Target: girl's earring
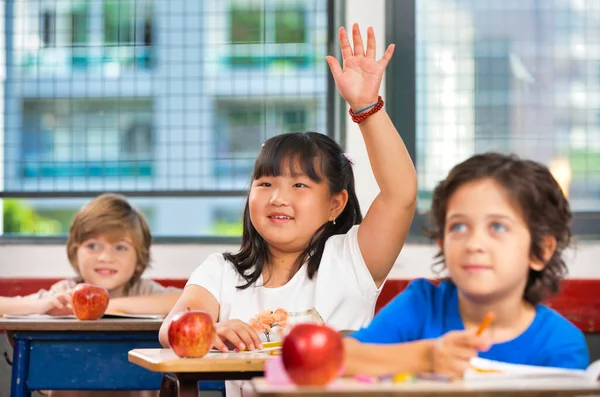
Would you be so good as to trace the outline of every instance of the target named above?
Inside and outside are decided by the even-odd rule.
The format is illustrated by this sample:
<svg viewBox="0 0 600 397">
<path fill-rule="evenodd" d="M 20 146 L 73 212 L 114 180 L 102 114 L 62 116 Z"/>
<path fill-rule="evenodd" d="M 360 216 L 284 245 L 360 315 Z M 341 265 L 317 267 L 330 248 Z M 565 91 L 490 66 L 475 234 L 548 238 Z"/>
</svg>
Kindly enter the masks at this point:
<svg viewBox="0 0 600 397">
<path fill-rule="evenodd" d="M 336 218 L 334 218 L 332 222 L 334 226 L 335 224 L 336 226 Z"/>
</svg>

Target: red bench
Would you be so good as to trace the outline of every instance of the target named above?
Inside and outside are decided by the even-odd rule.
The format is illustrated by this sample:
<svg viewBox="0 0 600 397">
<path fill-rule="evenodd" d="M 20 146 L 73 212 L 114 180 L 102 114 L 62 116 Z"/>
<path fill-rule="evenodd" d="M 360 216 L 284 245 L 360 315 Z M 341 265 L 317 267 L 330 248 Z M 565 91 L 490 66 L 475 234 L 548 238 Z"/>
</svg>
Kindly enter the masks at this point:
<svg viewBox="0 0 600 397">
<path fill-rule="evenodd" d="M 568 279 L 563 282 L 561 294 L 546 303 L 566 317 L 585 333 L 600 332 L 600 293 L 594 291 L 600 290 L 600 279 Z M 22 278 L 0 278 L 0 296 L 7 296 L 26 295 L 49 287 L 60 279 Z M 376 312 L 404 289 L 410 280 L 396 279 L 387 281 L 377 303 Z M 184 287 L 186 280 L 182 279 L 157 279 L 158 282 L 166 286 Z"/>
</svg>

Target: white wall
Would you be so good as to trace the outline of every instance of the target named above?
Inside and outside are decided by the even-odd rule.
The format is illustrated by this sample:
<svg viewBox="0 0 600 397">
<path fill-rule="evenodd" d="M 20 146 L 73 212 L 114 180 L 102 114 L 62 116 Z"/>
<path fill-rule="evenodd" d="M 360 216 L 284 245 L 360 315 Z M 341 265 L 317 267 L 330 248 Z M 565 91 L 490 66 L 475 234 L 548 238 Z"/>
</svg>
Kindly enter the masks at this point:
<svg viewBox="0 0 600 397">
<path fill-rule="evenodd" d="M 68 262 L 64 245 L 19 245 L 0 245 L 0 277 L 15 278 L 56 278 L 73 276 L 73 271 Z M 158 278 L 168 278 L 187 279 L 193 270 L 212 252 L 234 251 L 239 247 L 230 245 L 170 244 L 168 245 L 155 245 L 152 250 L 152 269 L 148 270 L 147 276 Z M 432 277 L 431 268 L 436 250 L 432 245 L 422 244 L 409 244 L 404 247 L 390 275 L 391 278 Z M 600 269 L 597 265 L 597 261 L 600 256 L 600 244 L 595 243 L 591 244 L 581 243 L 575 250 L 571 250 L 566 254 L 570 278 L 600 278 Z"/>
<path fill-rule="evenodd" d="M 72 276 L 73 272 L 67 260 L 64 245 L 19 245 L 0 245 L 0 277 L 30 277 L 55 278 Z M 234 251 L 239 247 L 227 245 L 168 244 L 154 246 L 152 250 L 153 260 L 153 268 L 146 274 L 151 277 L 162 278 L 188 278 L 191 272 L 212 252 Z M 364 213 L 378 192 L 358 127 L 348 118 L 346 133 L 347 151 L 355 163 L 355 170 L 359 199 Z M 346 26 L 349 28 L 353 22 L 359 22 L 364 33 L 368 26 L 373 26 L 379 39 L 377 51 L 380 56 L 389 43 L 384 42 L 384 8 L 385 0 L 346 0 Z M 432 245 L 408 244 L 403 250 L 390 276 L 392 278 L 432 277 L 431 266 L 436 250 Z M 600 255 L 600 243 L 580 243 L 576 249 L 568 251 L 567 256 L 571 278 L 600 278 L 600 268 L 595 264 Z M 382 89 L 381 95 L 386 97 Z"/>
</svg>

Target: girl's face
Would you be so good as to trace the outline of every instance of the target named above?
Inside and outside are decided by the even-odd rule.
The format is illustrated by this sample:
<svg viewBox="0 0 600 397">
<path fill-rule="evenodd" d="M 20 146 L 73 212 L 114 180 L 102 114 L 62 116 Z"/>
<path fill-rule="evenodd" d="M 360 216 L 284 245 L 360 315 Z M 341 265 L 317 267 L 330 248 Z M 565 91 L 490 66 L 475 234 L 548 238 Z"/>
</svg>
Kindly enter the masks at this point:
<svg viewBox="0 0 600 397">
<path fill-rule="evenodd" d="M 457 189 L 448 201 L 445 223 L 444 238 L 442 244 L 446 267 L 462 295 L 482 301 L 495 301 L 509 297 L 523 296 L 530 269 L 541 270 L 544 264 L 530 256 L 531 237 L 528 227 L 519 208 L 510 198 L 502 186 L 492 179 L 484 179 L 463 184 Z"/>
<path fill-rule="evenodd" d="M 127 235 L 119 239 L 110 239 L 109 236 L 100 235 L 83 242 L 77 249 L 77 265 L 80 274 L 84 282 L 98 285 L 107 288 L 112 298 L 122 296 L 128 283 L 133 276 L 135 272 L 137 264 L 137 257 L 135 248 L 130 238 Z"/>
<path fill-rule="evenodd" d="M 263 176 L 253 181 L 249 196 L 249 211 L 250 219 L 257 231 L 268 244 L 271 250 L 275 250 L 283 253 L 299 253 L 306 248 L 317 229 L 327 222 L 331 221 L 341 213 L 347 201 L 347 192 L 331 195 L 325 179 L 320 182 L 315 182 L 303 173 L 294 176 L 291 172 L 287 171 L 279 176 Z M 283 167 L 285 171 L 291 167 Z"/>
</svg>

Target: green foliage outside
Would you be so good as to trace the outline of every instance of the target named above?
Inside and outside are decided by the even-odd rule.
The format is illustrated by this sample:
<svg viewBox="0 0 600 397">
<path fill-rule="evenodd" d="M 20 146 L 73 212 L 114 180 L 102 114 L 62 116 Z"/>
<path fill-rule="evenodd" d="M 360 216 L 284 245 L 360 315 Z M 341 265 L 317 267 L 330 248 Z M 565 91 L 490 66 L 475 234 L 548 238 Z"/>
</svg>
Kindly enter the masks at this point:
<svg viewBox="0 0 600 397">
<path fill-rule="evenodd" d="M 212 234 L 218 236 L 226 236 L 228 237 L 232 236 L 237 237 L 242 235 L 243 231 L 243 225 L 241 221 L 237 222 L 230 222 L 218 221 L 213 224 L 211 230 Z"/>
<path fill-rule="evenodd" d="M 3 228 L 4 234 L 18 234 L 41 235 L 55 235 L 61 233 L 62 228 L 60 222 L 56 220 L 42 216 L 39 214 L 23 200 L 15 199 L 2 199 L 3 207 Z"/>
</svg>

